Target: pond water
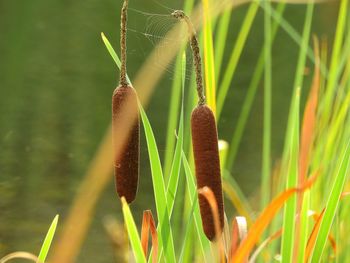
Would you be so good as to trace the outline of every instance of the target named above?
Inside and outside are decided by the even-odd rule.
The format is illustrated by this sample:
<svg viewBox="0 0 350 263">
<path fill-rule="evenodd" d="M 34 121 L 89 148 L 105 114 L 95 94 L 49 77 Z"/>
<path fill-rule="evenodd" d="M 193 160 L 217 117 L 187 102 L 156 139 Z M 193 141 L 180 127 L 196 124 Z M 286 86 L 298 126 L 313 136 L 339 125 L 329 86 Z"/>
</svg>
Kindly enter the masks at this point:
<svg viewBox="0 0 350 263">
<path fill-rule="evenodd" d="M 112 0 L 97 1 L 39 0 L 24 1 L 18 0 L 0 0 L 0 196 L 0 258 L 7 253 L 19 250 L 37 253 L 48 226 L 55 214 L 60 214 L 62 226 L 72 200 L 96 149 L 110 121 L 111 95 L 118 78 L 115 65 L 104 48 L 99 32 L 104 31 L 118 51 L 120 1 Z M 275 42 L 273 52 L 273 126 L 272 157 L 274 161 L 278 160 L 283 144 L 284 133 L 298 52 L 298 47 L 284 30 L 280 30 Z M 220 138 L 230 140 L 253 71 L 263 43 L 263 12 L 259 11 L 246 45 L 230 90 L 219 127 Z M 261 167 L 262 109 L 263 91 L 260 85 L 235 164 L 231 172 L 248 196 L 258 187 Z M 122 220 L 120 207 L 112 181 L 100 198 L 92 224 L 77 262 L 111 262 L 113 257 L 112 247 L 101 222 L 108 214 Z M 150 16 L 130 10 L 129 17 L 128 54 L 128 71 L 131 78 L 135 75 L 154 46 L 145 35 Z M 147 112 L 154 130 L 161 155 L 165 153 L 165 128 L 169 103 L 166 99 L 170 93 L 173 67 L 169 67 L 147 107 Z M 154 205 L 146 147 L 141 147 L 142 163 L 140 188 L 149 190 L 140 192 L 132 208 L 135 216 L 140 224 L 142 210 L 150 208 L 154 211 Z M 332 37 L 335 25 L 336 6 L 330 5 L 316 6 L 312 32 L 324 36 Z M 247 7 L 241 7 L 234 11 L 227 43 L 231 43 L 223 60 L 226 64 Z M 298 32 L 302 31 L 305 9 L 302 5 L 288 6 L 285 17 Z M 134 0 L 130 4 L 131 8 L 152 13 L 166 13 L 170 12 L 155 1 Z M 183 1 L 158 1 L 166 6 L 180 10 Z M 164 32 L 168 22 L 164 21 L 160 34 Z M 310 83 L 311 75 L 307 75 L 305 87 Z M 307 87 L 303 94 L 304 102 L 307 92 Z"/>
</svg>

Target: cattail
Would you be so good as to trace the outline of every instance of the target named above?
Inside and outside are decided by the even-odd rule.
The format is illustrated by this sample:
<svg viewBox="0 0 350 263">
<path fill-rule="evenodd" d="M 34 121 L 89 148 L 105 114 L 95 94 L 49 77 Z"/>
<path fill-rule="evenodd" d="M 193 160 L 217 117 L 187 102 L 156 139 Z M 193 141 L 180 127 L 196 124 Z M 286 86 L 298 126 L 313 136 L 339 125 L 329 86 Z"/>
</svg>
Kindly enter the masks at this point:
<svg viewBox="0 0 350 263">
<path fill-rule="evenodd" d="M 122 119 L 128 118 L 128 116 L 120 116 L 123 114 L 129 114 L 125 110 L 125 108 L 131 109 L 129 113 L 136 112 L 138 116 L 129 116 L 134 121 L 126 140 L 123 145 L 119 155 L 115 154 L 114 165 L 114 169 L 117 192 L 120 198 L 124 196 L 127 202 L 130 203 L 135 199 L 137 191 L 139 171 L 139 158 L 140 126 L 138 105 L 138 101 L 136 92 L 127 81 L 126 72 L 126 32 L 127 14 L 128 0 L 124 0 L 121 15 L 121 37 L 120 41 L 121 49 L 121 58 L 120 81 L 119 86 L 114 90 L 112 100 L 112 117 L 113 137 L 115 148 L 118 140 L 118 135 L 115 131 Z"/>
<path fill-rule="evenodd" d="M 210 188 L 214 194 L 218 209 L 220 224 L 220 235 L 224 225 L 224 209 L 222 189 L 220 169 L 220 165 L 218 145 L 218 139 L 216 123 L 214 115 L 211 109 L 206 104 L 204 93 L 202 75 L 200 51 L 198 42 L 194 28 L 188 16 L 182 11 L 178 10 L 172 13 L 172 16 L 178 19 L 184 19 L 188 26 L 190 37 L 190 43 L 193 54 L 193 60 L 195 68 L 198 98 L 199 98 L 198 106 L 193 110 L 191 118 L 191 126 L 193 150 L 197 183 L 197 188 L 200 189 L 206 186 Z M 209 204 L 205 197 L 199 195 L 199 202 L 202 221 L 204 231 L 209 240 L 214 240 L 215 236 L 215 230 L 214 217 Z"/>
</svg>

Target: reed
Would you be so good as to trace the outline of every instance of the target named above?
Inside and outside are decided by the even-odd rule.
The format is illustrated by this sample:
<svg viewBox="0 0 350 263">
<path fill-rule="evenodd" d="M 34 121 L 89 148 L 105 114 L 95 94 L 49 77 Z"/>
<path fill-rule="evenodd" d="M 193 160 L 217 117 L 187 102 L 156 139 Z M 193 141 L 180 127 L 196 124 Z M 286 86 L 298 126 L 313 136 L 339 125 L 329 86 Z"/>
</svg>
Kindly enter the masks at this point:
<svg viewBox="0 0 350 263">
<path fill-rule="evenodd" d="M 222 191 L 220 164 L 218 145 L 218 136 L 215 118 L 213 112 L 206 104 L 206 100 L 204 94 L 201 59 L 199 46 L 195 30 L 188 16 L 183 11 L 177 10 L 171 14 L 177 19 L 186 21 L 190 38 L 190 44 L 193 54 L 193 61 L 195 68 L 198 99 L 198 106 L 192 111 L 191 120 L 191 124 L 192 142 L 197 183 L 197 190 L 207 186 L 213 191 L 218 208 L 220 227 L 220 235 L 224 225 L 224 207 Z M 213 214 L 209 202 L 201 195 L 198 196 L 202 221 L 204 231 L 209 240 L 214 240 L 216 236 L 214 215 Z"/>
<path fill-rule="evenodd" d="M 127 139 L 122 148 L 121 154 L 117 155 L 115 153 L 114 166 L 114 171 L 117 192 L 120 198 L 124 196 L 127 202 L 131 203 L 136 197 L 138 185 L 139 170 L 140 126 L 139 114 L 137 114 Z M 121 119 L 129 116 L 121 116 L 123 107 L 128 103 L 131 104 L 131 107 L 138 111 L 138 103 L 137 94 L 133 87 L 128 83 L 126 73 L 126 48 L 127 16 L 128 0 L 125 0 L 122 8 L 121 17 L 121 32 L 120 37 L 121 55 L 121 59 L 120 82 L 118 87 L 114 90 L 112 98 L 112 126 L 114 131 L 116 131 Z M 117 133 L 113 131 L 113 138 L 115 146 L 119 136 Z"/>
</svg>

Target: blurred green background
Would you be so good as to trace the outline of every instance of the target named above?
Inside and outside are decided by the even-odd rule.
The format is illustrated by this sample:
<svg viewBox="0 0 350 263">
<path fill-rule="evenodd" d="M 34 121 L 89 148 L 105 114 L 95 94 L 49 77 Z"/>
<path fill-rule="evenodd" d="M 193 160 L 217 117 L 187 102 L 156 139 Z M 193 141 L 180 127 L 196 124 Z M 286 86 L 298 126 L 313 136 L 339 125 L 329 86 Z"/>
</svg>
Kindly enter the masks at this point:
<svg viewBox="0 0 350 263">
<path fill-rule="evenodd" d="M 118 81 L 118 73 L 101 40 L 100 33 L 104 32 L 119 52 L 119 25 L 121 0 L 88 0 L 80 1 L 58 0 L 0 0 L 0 258 L 10 252 L 20 250 L 37 253 L 50 222 L 56 213 L 61 214 L 60 227 L 92 157 L 110 121 L 111 95 Z M 277 161 L 281 153 L 286 121 L 299 48 L 281 28 L 273 45 L 273 94 L 272 159 Z M 219 126 L 219 138 L 230 140 L 243 99 L 263 43 L 263 13 L 260 9 L 238 65 L 237 75 L 232 84 Z M 262 128 L 262 108 L 263 92 L 259 89 L 232 173 L 247 194 L 254 191 L 260 180 Z M 129 21 L 128 50 L 128 75 L 133 78 L 154 46 L 144 34 L 152 16 L 143 15 L 133 10 L 162 14 L 171 13 L 161 5 L 180 10 L 183 5 L 182 1 L 159 0 L 155 1 L 134 0 L 130 2 Z M 121 220 L 120 206 L 112 181 L 98 204 L 96 214 L 77 262 L 111 262 L 113 257 L 111 244 L 103 228 L 102 220 L 107 215 L 112 215 Z M 160 153 L 164 155 L 168 106 L 172 77 L 172 68 L 170 67 L 157 87 L 147 108 L 147 112 L 155 132 Z M 137 223 L 141 222 L 142 210 L 154 207 L 146 145 L 142 140 L 141 155 L 141 178 L 138 196 L 132 207 Z M 316 5 L 312 33 L 329 40 L 333 38 L 337 4 Z M 288 5 L 285 17 L 297 31 L 301 33 L 305 12 L 305 5 Z M 227 43 L 233 46 L 247 8 L 243 6 L 233 11 Z M 158 33 L 163 33 L 173 21 L 156 20 L 161 29 Z M 306 79 L 310 84 L 312 74 L 307 74 Z M 225 55 L 224 64 L 229 59 Z M 306 91 L 302 93 L 305 101 Z M 227 205 L 228 212 L 233 213 Z"/>
</svg>

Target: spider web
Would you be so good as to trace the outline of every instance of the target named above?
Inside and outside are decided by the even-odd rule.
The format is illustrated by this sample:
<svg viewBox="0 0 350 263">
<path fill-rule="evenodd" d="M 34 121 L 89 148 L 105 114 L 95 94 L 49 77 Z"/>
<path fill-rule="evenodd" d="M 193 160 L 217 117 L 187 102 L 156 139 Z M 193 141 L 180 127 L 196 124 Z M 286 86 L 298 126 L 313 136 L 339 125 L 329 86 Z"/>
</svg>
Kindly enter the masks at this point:
<svg viewBox="0 0 350 263">
<path fill-rule="evenodd" d="M 142 51 L 143 56 L 146 57 L 146 50 L 150 47 L 144 44 L 144 40 L 147 40 L 148 45 L 150 45 L 152 49 L 156 46 L 161 46 L 157 51 L 156 55 L 159 59 L 155 60 L 157 61 L 154 65 L 154 67 L 159 68 L 167 72 L 168 76 L 169 74 L 172 79 L 172 76 L 175 72 L 175 59 L 169 65 L 165 65 L 161 60 L 162 54 L 164 52 L 175 43 L 182 44 L 188 37 L 188 32 L 185 24 L 180 34 L 176 36 L 176 38 L 167 36 L 167 33 L 173 29 L 179 22 L 169 14 L 174 10 L 167 7 L 164 7 L 168 10 L 163 14 L 151 13 L 145 12 L 137 9 L 129 8 L 129 11 L 132 12 L 137 13 L 139 21 L 140 19 L 144 25 L 144 28 L 140 30 L 134 28 L 128 27 L 128 33 L 136 35 L 137 39 L 139 39 L 138 44 L 139 48 L 138 52 Z M 192 54 L 187 44 L 186 51 L 186 60 L 187 64 L 186 69 L 186 79 L 190 79 L 192 71 Z"/>
</svg>

